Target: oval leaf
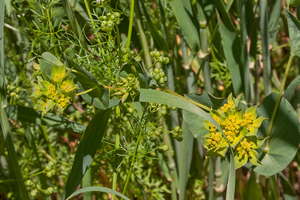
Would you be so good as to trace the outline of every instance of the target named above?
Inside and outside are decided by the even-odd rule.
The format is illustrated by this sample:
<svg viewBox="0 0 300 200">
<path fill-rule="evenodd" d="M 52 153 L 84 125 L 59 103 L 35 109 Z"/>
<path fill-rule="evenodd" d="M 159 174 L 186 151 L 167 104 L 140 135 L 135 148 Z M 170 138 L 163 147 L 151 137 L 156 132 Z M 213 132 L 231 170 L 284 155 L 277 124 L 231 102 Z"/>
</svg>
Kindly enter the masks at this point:
<svg viewBox="0 0 300 200">
<path fill-rule="evenodd" d="M 291 162 L 295 155 L 297 151 L 300 140 L 299 127 L 299 122 L 298 117 L 293 108 L 285 98 L 282 98 L 275 118 L 271 133 L 269 140 L 269 149 L 268 153 L 264 154 L 260 153 L 258 158 L 263 166 L 258 166 L 254 168 L 255 172 L 268 176 L 273 175 L 281 171 Z M 262 116 L 266 117 L 270 119 L 274 109 L 278 94 L 273 93 L 266 97 L 263 103 L 259 106 L 257 110 L 258 116 Z M 259 130 L 257 134 L 261 137 L 266 137 L 269 124 L 269 120 L 265 120 Z"/>
</svg>

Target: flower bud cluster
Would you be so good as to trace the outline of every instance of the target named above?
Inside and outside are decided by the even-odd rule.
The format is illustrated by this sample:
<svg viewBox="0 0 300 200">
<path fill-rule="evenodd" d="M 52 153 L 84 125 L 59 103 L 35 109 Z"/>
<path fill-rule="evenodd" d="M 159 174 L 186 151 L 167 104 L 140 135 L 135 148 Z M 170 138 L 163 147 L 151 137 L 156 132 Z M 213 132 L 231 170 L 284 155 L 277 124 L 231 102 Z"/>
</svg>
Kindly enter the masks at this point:
<svg viewBox="0 0 300 200">
<path fill-rule="evenodd" d="M 228 98 L 228 102 L 221 107 L 217 110 L 212 110 L 211 115 L 216 122 L 221 128 L 226 137 L 211 123 L 207 121 L 204 122 L 204 125 L 207 130 L 209 130 L 209 134 L 204 136 L 205 139 L 203 143 L 204 147 L 208 149 L 207 157 L 218 155 L 224 156 L 228 149 L 230 144 L 234 151 L 236 168 L 240 167 L 247 163 L 248 158 L 253 165 L 260 165 L 257 159 L 257 151 L 253 150 L 260 148 L 264 142 L 266 138 L 259 138 L 257 134 L 258 129 L 265 118 L 261 116 L 257 118 L 256 110 L 257 106 L 254 106 L 246 109 L 243 114 L 243 108 L 239 109 L 240 97 L 235 99 L 230 95 Z"/>
<path fill-rule="evenodd" d="M 33 181 L 29 179 L 27 181 L 26 179 L 25 185 L 29 187 L 31 190 L 30 195 L 34 197 L 36 196 L 38 192 L 39 192 L 47 196 L 49 196 L 54 191 L 53 187 L 49 187 L 46 189 L 42 189 L 40 184 L 37 184 Z M 53 166 L 55 165 L 54 162 L 50 161 L 42 172 L 37 173 L 46 173 L 48 177 L 50 177 L 55 174 L 55 170 L 51 168 L 55 167 Z M 47 174 L 51 174 L 50 176 Z"/>
<path fill-rule="evenodd" d="M 173 134 L 173 138 L 180 142 L 183 140 L 183 135 L 182 137 L 183 131 L 179 126 L 175 126 L 175 127 L 172 133 Z"/>
<path fill-rule="evenodd" d="M 20 94 L 22 90 L 21 87 L 16 87 L 12 85 L 8 84 L 7 87 L 7 92 L 9 96 L 12 100 L 13 102 L 17 102 L 20 98 Z"/>
<path fill-rule="evenodd" d="M 151 57 L 155 57 L 157 60 L 159 62 L 163 64 L 168 64 L 170 61 L 171 60 L 167 57 L 162 56 L 160 52 L 155 50 L 156 51 L 151 51 L 150 54 Z"/>
<path fill-rule="evenodd" d="M 73 81 L 73 79 L 70 74 L 66 70 L 65 65 L 59 67 L 57 66 L 53 66 L 51 72 L 51 76 L 47 81 L 41 76 L 37 76 L 37 83 L 34 83 L 35 91 L 31 96 L 31 97 L 39 99 L 37 103 L 34 108 L 38 111 L 42 111 L 42 117 L 48 112 L 52 110 L 56 107 L 61 114 L 64 110 L 70 103 L 71 98 L 74 96 L 74 92 L 78 87 Z"/>
<path fill-rule="evenodd" d="M 138 79 L 132 74 L 130 74 L 123 77 L 119 77 L 120 79 L 120 81 L 114 84 L 117 86 L 114 89 L 115 93 L 113 95 L 117 97 L 117 98 L 121 98 L 123 104 L 130 95 L 131 99 L 132 100 L 136 99 L 135 98 L 139 93 L 138 91 L 139 83 Z"/>
<path fill-rule="evenodd" d="M 101 21 L 101 30 L 104 31 L 112 31 L 114 26 L 120 24 L 120 14 L 119 12 L 115 12 L 113 13 L 108 13 L 104 16 L 100 16 L 99 18 Z"/>
<path fill-rule="evenodd" d="M 151 71 L 150 73 L 151 77 L 160 84 L 165 84 L 167 81 L 168 80 L 166 75 L 165 74 L 164 70 L 162 69 L 155 68 L 152 73 Z"/>
</svg>

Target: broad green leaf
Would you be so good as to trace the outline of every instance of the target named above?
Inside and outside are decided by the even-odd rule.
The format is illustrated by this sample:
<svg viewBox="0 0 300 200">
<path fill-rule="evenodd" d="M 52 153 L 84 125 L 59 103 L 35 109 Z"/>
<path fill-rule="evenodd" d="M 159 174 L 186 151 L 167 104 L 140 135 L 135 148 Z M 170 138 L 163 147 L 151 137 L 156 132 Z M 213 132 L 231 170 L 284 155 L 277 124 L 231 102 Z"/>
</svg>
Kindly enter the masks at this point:
<svg viewBox="0 0 300 200">
<path fill-rule="evenodd" d="M 272 91 L 271 72 L 270 49 L 269 51 L 269 41 L 268 22 L 268 1 L 261 1 L 259 2 L 261 14 L 260 23 L 261 34 L 262 46 L 263 66 L 264 66 L 263 70 L 264 86 L 264 92 L 265 96 L 269 95 Z"/>
<path fill-rule="evenodd" d="M 148 11 L 144 4 L 144 1 L 140 0 L 138 1 L 139 5 L 141 11 L 145 17 L 147 21 L 147 24 L 148 26 L 154 41 L 155 45 L 156 46 L 158 50 L 162 50 L 166 52 L 169 52 L 169 50 L 165 40 L 164 39 L 159 33 L 157 29 L 153 23 L 151 22 L 153 21 L 150 16 L 149 17 Z"/>
<path fill-rule="evenodd" d="M 290 103 L 295 91 L 300 84 L 300 75 L 298 76 L 294 79 L 292 81 L 288 86 L 285 91 L 283 96 L 284 96 Z"/>
<path fill-rule="evenodd" d="M 293 186 L 287 179 L 283 174 L 281 171 L 280 173 L 278 173 L 280 178 L 283 190 L 283 195 L 285 200 L 298 200 L 297 194 L 296 193 L 293 187 Z"/>
<path fill-rule="evenodd" d="M 276 1 L 273 7 L 272 12 L 270 16 L 268 25 L 269 39 L 269 44 L 272 45 L 273 45 L 276 40 L 277 36 L 277 33 L 279 28 L 278 24 L 281 10 L 281 5 L 282 1 L 280 0 L 276 0 Z"/>
<path fill-rule="evenodd" d="M 77 122 L 71 122 L 67 119 L 64 117 L 56 115 L 52 113 L 46 113 L 42 119 L 41 116 L 40 112 L 36 112 L 34 109 L 17 105 L 8 105 L 5 109 L 8 115 L 8 117 L 12 119 L 26 122 L 31 123 L 38 125 L 43 125 L 50 126 L 57 129 L 67 130 L 72 131 L 78 133 L 83 133 L 86 127 L 82 125 Z"/>
<path fill-rule="evenodd" d="M 171 5 L 179 26 L 180 26 L 182 33 L 189 46 L 192 50 L 193 52 L 197 52 L 200 48 L 199 34 L 196 27 L 193 22 L 190 15 L 187 12 L 184 7 L 182 0 L 173 0 L 172 2 L 171 0 Z"/>
<path fill-rule="evenodd" d="M 64 64 L 56 57 L 52 54 L 48 52 L 44 52 L 42 55 L 42 58 L 50 62 L 56 66 L 60 67 L 61 66 Z"/>
<path fill-rule="evenodd" d="M 210 114 L 204 111 L 198 107 L 184 99 L 174 95 L 164 92 L 156 90 L 144 89 L 140 89 L 139 92 L 140 92 L 139 101 L 142 102 L 151 102 L 160 104 L 169 105 L 173 107 L 181 108 L 182 109 L 193 113 L 202 117 L 206 120 L 210 122 L 220 130 L 220 132 L 224 135 L 223 131 L 219 125 L 210 115 Z"/>
<path fill-rule="evenodd" d="M 263 196 L 260 185 L 256 182 L 255 174 L 252 170 L 250 176 L 250 177 L 248 181 L 247 180 L 247 184 L 243 194 L 243 199 L 246 200 L 263 199 Z"/>
<path fill-rule="evenodd" d="M 51 73 L 53 64 L 49 61 L 44 59 L 41 59 L 40 62 L 40 67 L 43 79 L 47 81 L 51 81 Z"/>
<path fill-rule="evenodd" d="M 111 194 L 114 194 L 126 200 L 130 200 L 129 198 L 122 194 L 116 191 L 105 187 L 91 186 L 92 187 L 88 187 L 82 188 L 71 194 L 67 199 L 68 200 L 73 197 L 81 193 L 90 192 L 103 192 Z"/>
<path fill-rule="evenodd" d="M 97 108 L 101 109 L 103 110 L 108 108 L 109 102 L 108 91 L 103 86 L 99 84 L 97 80 L 92 74 L 81 67 L 74 62 L 67 58 L 65 58 L 66 62 L 66 66 L 71 69 L 72 69 L 72 74 L 74 77 L 74 83 L 78 85 L 80 89 L 77 91 L 80 93 L 85 93 L 81 95 L 83 99 L 90 103 Z"/>
<path fill-rule="evenodd" d="M 300 33 L 299 35 L 300 29 L 300 22 L 294 16 L 294 15 L 285 8 L 287 18 L 289 33 L 290 41 L 291 51 L 290 53 L 291 55 L 300 57 Z"/>
<path fill-rule="evenodd" d="M 218 12 L 217 11 L 218 17 L 218 22 L 222 40 L 223 48 L 226 60 L 227 61 L 229 70 L 233 85 L 234 93 L 236 95 L 243 93 L 244 89 L 244 82 L 243 78 L 244 74 L 242 56 L 243 49 L 242 48 L 242 44 L 237 33 L 235 28 L 225 8 L 222 0 L 216 0 L 215 3 L 217 7 L 219 8 L 222 16 L 222 22 L 221 20 Z"/>
<path fill-rule="evenodd" d="M 100 147 L 104 133 L 105 133 L 107 124 L 110 114 L 111 108 L 106 110 L 101 110 L 96 114 L 88 125 L 81 139 L 75 155 L 75 157 L 70 174 L 69 175 L 64 191 L 63 198 L 64 199 L 69 196 L 75 191 L 89 167 L 92 162 L 96 152 L 99 147 Z"/>
<path fill-rule="evenodd" d="M 268 153 L 259 153 L 259 159 L 263 166 L 254 167 L 254 171 L 260 174 L 268 176 L 273 175 L 281 171 L 292 161 L 294 157 L 297 152 L 300 139 L 299 126 L 299 122 L 298 117 L 293 108 L 285 98 L 281 98 L 280 104 L 277 111 L 269 140 L 269 149 Z M 278 95 L 273 93 L 266 97 L 262 104 L 257 109 L 258 116 L 262 116 L 266 117 L 270 119 L 275 106 Z M 261 137 L 266 137 L 267 132 L 269 124 L 269 120 L 265 120 L 259 130 L 257 134 Z"/>
</svg>

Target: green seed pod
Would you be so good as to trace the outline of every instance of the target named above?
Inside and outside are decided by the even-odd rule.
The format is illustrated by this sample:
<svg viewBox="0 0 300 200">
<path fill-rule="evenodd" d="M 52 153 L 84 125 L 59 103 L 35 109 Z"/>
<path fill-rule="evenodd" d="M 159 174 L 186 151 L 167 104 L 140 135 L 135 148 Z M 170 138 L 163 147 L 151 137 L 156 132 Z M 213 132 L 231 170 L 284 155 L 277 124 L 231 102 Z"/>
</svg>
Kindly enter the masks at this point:
<svg viewBox="0 0 300 200">
<path fill-rule="evenodd" d="M 162 77 L 161 79 L 160 77 L 159 84 L 164 84 L 165 83 L 165 79 Z"/>
<path fill-rule="evenodd" d="M 158 74 L 162 77 L 166 76 L 165 75 L 165 72 L 163 71 L 162 71 Z"/>
<path fill-rule="evenodd" d="M 155 74 L 153 78 L 155 79 L 153 80 L 159 81 L 161 77 L 160 76 L 159 74 Z"/>
<path fill-rule="evenodd" d="M 161 149 L 163 151 L 168 151 L 169 149 L 170 148 L 166 145 L 164 145 L 158 148 Z"/>
<path fill-rule="evenodd" d="M 154 53 L 155 57 L 159 57 L 161 55 L 160 52 L 156 51 L 155 50 L 155 55 Z"/>
<path fill-rule="evenodd" d="M 110 17 L 111 20 L 115 20 L 116 17 L 113 13 Z"/>
<path fill-rule="evenodd" d="M 33 189 L 30 194 L 33 198 L 34 197 L 36 196 L 38 191 L 36 190 L 38 189 Z"/>
<path fill-rule="evenodd" d="M 19 87 L 18 86 L 15 90 L 15 91 L 17 94 L 21 92 L 21 88 Z"/>
<path fill-rule="evenodd" d="M 46 174 L 46 176 L 50 178 L 51 176 L 52 178 L 52 172 L 50 171 L 49 170 Z"/>
<path fill-rule="evenodd" d="M 152 71 L 151 73 L 150 71 L 150 76 L 153 78 L 155 75 L 156 74 Z"/>
<path fill-rule="evenodd" d="M 175 139 L 180 142 L 184 139 L 183 138 L 181 135 L 177 135 L 179 136 Z"/>
<path fill-rule="evenodd" d="M 51 193 L 47 190 L 42 190 L 43 193 L 47 196 L 51 195 L 49 194 Z"/>
<path fill-rule="evenodd" d="M 177 133 L 180 135 L 184 134 L 183 133 L 183 130 L 182 129 Z"/>
<path fill-rule="evenodd" d="M 51 170 L 51 166 L 47 165 L 45 168 L 45 171 L 50 171 Z"/>
<path fill-rule="evenodd" d="M 27 180 L 25 183 L 26 186 L 31 186 L 33 182 L 31 180 Z"/>
<path fill-rule="evenodd" d="M 115 15 L 115 18 L 120 18 L 120 13 L 116 12 L 112 15 Z"/>
<path fill-rule="evenodd" d="M 151 151 L 150 154 L 151 156 L 156 157 L 156 152 L 155 151 Z"/>
<path fill-rule="evenodd" d="M 107 13 L 106 15 L 107 17 L 111 16 L 111 13 Z"/>
<path fill-rule="evenodd" d="M 165 61 L 162 63 L 167 64 L 170 62 L 170 59 L 167 57 L 165 57 L 164 60 Z"/>
<path fill-rule="evenodd" d="M 178 133 L 181 129 L 179 126 L 175 126 L 174 129 L 174 131 Z"/>
<path fill-rule="evenodd" d="M 10 95 L 13 99 L 17 94 L 15 92 L 11 92 Z"/>
<path fill-rule="evenodd" d="M 160 132 L 158 131 L 154 131 L 154 135 L 159 136 L 160 136 Z"/>
<path fill-rule="evenodd" d="M 155 53 L 156 52 L 152 51 L 148 54 L 152 57 L 156 56 L 154 55 Z"/>
<path fill-rule="evenodd" d="M 153 142 L 157 140 L 157 136 L 156 135 L 152 135 L 150 138 L 151 141 Z"/>
<path fill-rule="evenodd" d="M 160 73 L 160 69 L 156 68 L 154 69 L 154 73 L 159 74 Z"/>
<path fill-rule="evenodd" d="M 107 21 L 102 21 L 101 24 L 101 26 L 106 26 L 107 25 Z"/>
<path fill-rule="evenodd" d="M 51 160 L 48 164 L 48 166 L 52 167 L 52 165 L 53 167 L 55 163 L 52 161 Z"/>
<path fill-rule="evenodd" d="M 51 193 L 49 194 L 53 193 L 54 190 L 53 187 L 48 187 L 47 190 Z"/>
<path fill-rule="evenodd" d="M 13 88 L 14 87 L 8 84 L 7 86 L 7 90 L 11 91 Z"/>
<path fill-rule="evenodd" d="M 20 99 L 20 95 L 17 94 L 15 97 L 15 100 L 19 100 Z"/>
<path fill-rule="evenodd" d="M 170 109 L 175 110 L 178 108 L 174 106 Z"/>
<path fill-rule="evenodd" d="M 162 63 L 164 62 L 164 57 L 163 56 L 159 56 L 158 59 L 159 62 Z"/>
</svg>

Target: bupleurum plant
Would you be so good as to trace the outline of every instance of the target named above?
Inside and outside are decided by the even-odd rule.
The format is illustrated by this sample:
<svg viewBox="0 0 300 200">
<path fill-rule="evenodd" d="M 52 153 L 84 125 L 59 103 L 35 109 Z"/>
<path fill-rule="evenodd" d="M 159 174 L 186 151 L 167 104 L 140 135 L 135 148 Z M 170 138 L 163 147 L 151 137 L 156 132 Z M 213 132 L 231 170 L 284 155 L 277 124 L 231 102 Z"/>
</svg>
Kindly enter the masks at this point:
<svg viewBox="0 0 300 200">
<path fill-rule="evenodd" d="M 249 160 L 252 164 L 257 166 L 261 165 L 258 159 L 258 152 L 254 149 L 259 149 L 267 138 L 261 138 L 257 136 L 258 129 L 266 118 L 262 116 L 258 117 L 256 111 L 257 105 L 246 109 L 243 113 L 243 108 L 239 108 L 240 101 L 241 95 L 236 100 L 231 94 L 228 98 L 228 102 L 226 103 L 217 110 L 211 110 L 210 114 L 213 118 L 220 126 L 224 132 L 225 136 L 211 123 L 207 121 L 204 122 L 204 125 L 207 130 L 209 130 L 209 134 L 204 136 L 205 139 L 203 143 L 204 147 L 209 150 L 206 155 L 207 158 L 215 155 L 224 157 L 226 152 L 229 148 L 229 144 L 233 148 L 235 165 L 236 169 L 241 167 L 245 165 Z"/>
<path fill-rule="evenodd" d="M 71 74 L 66 69 L 65 65 L 59 66 L 53 66 L 51 70 L 51 77 L 48 77 L 48 80 L 45 80 L 45 77 L 37 76 L 37 83 L 34 83 L 35 91 L 31 96 L 31 97 L 39 99 L 34 108 L 38 111 L 42 111 L 42 117 L 48 112 L 53 110 L 56 106 L 59 113 L 63 113 L 64 110 L 70 103 L 71 98 L 74 96 L 74 92 L 78 87 L 73 81 Z"/>
</svg>

